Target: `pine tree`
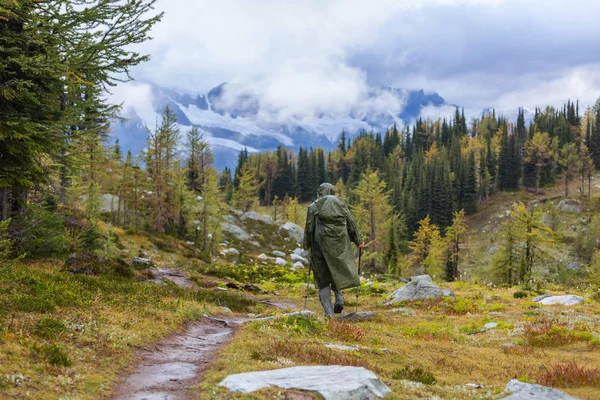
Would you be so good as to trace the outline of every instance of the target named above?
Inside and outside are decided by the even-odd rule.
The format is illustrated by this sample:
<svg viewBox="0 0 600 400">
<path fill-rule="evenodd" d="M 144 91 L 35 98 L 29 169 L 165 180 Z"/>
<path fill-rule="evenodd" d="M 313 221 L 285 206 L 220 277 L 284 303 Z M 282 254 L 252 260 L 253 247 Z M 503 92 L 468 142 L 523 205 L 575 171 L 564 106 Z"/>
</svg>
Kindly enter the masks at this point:
<svg viewBox="0 0 600 400">
<path fill-rule="evenodd" d="M 475 155 L 474 151 L 470 151 L 468 155 L 467 162 L 465 167 L 463 187 L 461 191 L 462 197 L 461 206 L 467 214 L 474 214 L 477 210 L 477 185 L 476 170 Z"/>
<path fill-rule="evenodd" d="M 193 126 L 187 135 L 185 146 L 186 152 L 187 164 L 188 166 L 186 183 L 189 190 L 196 192 L 202 192 L 206 179 L 207 170 L 214 161 L 214 158 L 208 142 L 203 139 L 203 135 L 196 126 Z"/>
</svg>

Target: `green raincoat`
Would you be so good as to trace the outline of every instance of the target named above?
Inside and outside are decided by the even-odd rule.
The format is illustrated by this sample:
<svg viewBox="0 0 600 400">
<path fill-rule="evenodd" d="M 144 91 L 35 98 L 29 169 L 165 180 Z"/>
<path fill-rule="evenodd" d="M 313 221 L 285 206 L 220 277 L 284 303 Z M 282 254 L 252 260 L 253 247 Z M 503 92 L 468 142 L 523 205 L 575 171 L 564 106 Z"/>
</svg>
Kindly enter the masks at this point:
<svg viewBox="0 0 600 400">
<path fill-rule="evenodd" d="M 311 251 L 311 264 L 317 284 L 320 289 L 332 285 L 339 290 L 359 286 L 359 279 L 351 242 L 358 246 L 362 243 L 361 235 L 344 199 L 334 196 L 334 186 L 325 182 L 319 187 L 317 200 L 308 208 L 304 240 L 304 248 Z"/>
</svg>

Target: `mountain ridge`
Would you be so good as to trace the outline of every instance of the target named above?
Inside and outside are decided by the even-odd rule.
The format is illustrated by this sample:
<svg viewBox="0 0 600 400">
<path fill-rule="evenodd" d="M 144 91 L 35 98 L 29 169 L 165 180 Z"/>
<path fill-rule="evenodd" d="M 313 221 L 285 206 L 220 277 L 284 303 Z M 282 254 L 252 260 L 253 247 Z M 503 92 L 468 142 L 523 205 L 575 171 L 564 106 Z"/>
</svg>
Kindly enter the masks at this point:
<svg viewBox="0 0 600 400">
<path fill-rule="evenodd" d="M 175 111 L 181 131 L 185 132 L 192 126 L 197 126 L 211 145 L 215 158 L 215 165 L 218 169 L 234 166 L 240 149 L 247 148 L 251 152 L 275 149 L 279 145 L 296 150 L 300 147 L 322 147 L 328 150 L 334 147 L 340 134 L 344 131 L 351 137 L 363 130 L 385 131 L 395 123 L 401 126 L 415 121 L 425 109 L 442 112 L 444 107 L 454 107 L 446 102 L 438 93 L 385 87 L 371 89 L 364 101 L 344 114 L 335 114 L 321 111 L 313 115 L 290 115 L 284 120 L 279 120 L 266 113 L 260 98 L 250 86 L 224 82 L 205 93 L 188 90 L 180 91 L 146 83 L 149 89 L 144 112 L 139 104 L 126 104 L 122 115 L 128 120 L 114 123 L 111 130 L 114 138 L 119 140 L 121 147 L 136 154 L 144 150 L 148 129 L 156 125 L 161 110 L 168 106 Z"/>
</svg>

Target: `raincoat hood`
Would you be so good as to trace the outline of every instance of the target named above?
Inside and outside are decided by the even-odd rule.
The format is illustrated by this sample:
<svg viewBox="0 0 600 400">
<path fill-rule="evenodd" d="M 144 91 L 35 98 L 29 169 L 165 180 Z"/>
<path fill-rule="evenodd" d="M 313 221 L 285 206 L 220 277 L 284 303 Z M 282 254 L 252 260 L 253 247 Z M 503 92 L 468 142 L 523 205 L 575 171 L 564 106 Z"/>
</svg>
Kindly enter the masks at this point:
<svg viewBox="0 0 600 400">
<path fill-rule="evenodd" d="M 320 198 L 329 195 L 335 195 L 335 188 L 332 184 L 328 183 L 322 183 L 319 187 L 317 193 L 317 198 Z"/>
</svg>

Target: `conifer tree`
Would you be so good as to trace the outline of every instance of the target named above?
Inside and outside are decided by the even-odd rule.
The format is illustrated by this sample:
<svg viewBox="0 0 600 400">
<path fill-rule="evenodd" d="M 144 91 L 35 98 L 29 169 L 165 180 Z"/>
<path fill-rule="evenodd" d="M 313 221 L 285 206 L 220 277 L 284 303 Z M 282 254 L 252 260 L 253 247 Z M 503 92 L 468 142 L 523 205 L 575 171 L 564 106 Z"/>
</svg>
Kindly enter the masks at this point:
<svg viewBox="0 0 600 400">
<path fill-rule="evenodd" d="M 412 252 L 411 259 L 413 265 L 423 267 L 423 274 L 439 275 L 444 261 L 444 257 L 446 254 L 444 242 L 441 236 L 439 229 L 436 225 L 431 223 L 429 216 L 427 216 L 419 222 L 419 227 L 414 236 L 414 240 L 409 243 L 410 248 Z"/>
<path fill-rule="evenodd" d="M 392 213 L 392 208 L 390 204 L 390 196 L 388 191 L 386 191 L 386 184 L 381 179 L 377 171 L 367 170 L 362 176 L 353 193 L 357 200 L 355 205 L 352 208 L 353 214 L 359 227 L 367 236 L 365 260 L 370 262 L 371 268 L 382 264 L 383 259 L 377 258 L 385 254 L 386 243 L 385 238 L 389 231 L 389 226 Z"/>
<path fill-rule="evenodd" d="M 458 267 L 460 247 L 464 240 L 464 236 L 466 231 L 465 216 L 464 210 L 459 211 L 454 213 L 452 224 L 446 228 L 446 239 L 449 243 L 450 253 L 448 268 L 446 272 L 446 279 L 449 281 L 457 280 L 459 276 L 459 271 Z"/>
<path fill-rule="evenodd" d="M 236 207 L 244 212 L 248 211 L 254 207 L 258 200 L 258 185 L 254 171 L 248 164 L 244 164 L 239 175 L 239 186 L 234 190 L 233 197 L 233 202 Z"/>
<path fill-rule="evenodd" d="M 560 151 L 559 158 L 559 163 L 563 168 L 564 172 L 565 184 L 565 197 L 569 197 L 569 182 L 574 178 L 578 171 L 581 167 L 580 157 L 575 143 L 569 143 L 564 145 Z"/>
</svg>

